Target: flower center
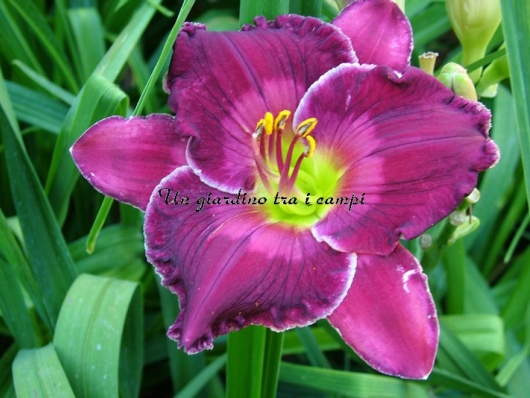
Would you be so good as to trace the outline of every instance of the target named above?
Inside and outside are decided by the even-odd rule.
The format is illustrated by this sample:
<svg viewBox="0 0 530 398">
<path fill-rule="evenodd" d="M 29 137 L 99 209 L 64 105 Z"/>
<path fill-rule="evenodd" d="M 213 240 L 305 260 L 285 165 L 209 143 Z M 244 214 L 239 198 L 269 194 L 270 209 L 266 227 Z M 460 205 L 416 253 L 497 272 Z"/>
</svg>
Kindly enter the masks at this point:
<svg viewBox="0 0 530 398">
<path fill-rule="evenodd" d="M 324 203 L 326 197 L 331 196 L 336 189 L 340 175 L 324 155 L 315 152 L 317 144 L 311 133 L 317 124 L 317 118 L 309 118 L 303 121 L 295 128 L 289 127 L 288 120 L 291 114 L 289 110 L 284 110 L 275 117 L 269 111 L 257 124 L 253 137 L 254 157 L 261 184 L 258 184 L 257 191 L 263 196 L 267 197 L 267 203 L 263 207 L 271 221 L 280 221 L 301 226 L 309 226 L 313 224 L 325 215 L 331 206 Z"/>
</svg>

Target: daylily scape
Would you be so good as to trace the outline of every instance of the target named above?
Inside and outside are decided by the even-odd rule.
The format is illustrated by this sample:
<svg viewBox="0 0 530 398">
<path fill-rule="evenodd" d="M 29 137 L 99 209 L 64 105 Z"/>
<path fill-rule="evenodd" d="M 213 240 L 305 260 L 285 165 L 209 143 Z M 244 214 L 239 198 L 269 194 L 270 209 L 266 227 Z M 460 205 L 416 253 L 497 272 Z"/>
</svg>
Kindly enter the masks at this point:
<svg viewBox="0 0 530 398">
<path fill-rule="evenodd" d="M 433 77 L 409 65 L 412 48 L 411 24 L 391 0 L 359 0 L 347 6 L 331 23 L 297 15 L 283 15 L 270 22 L 258 16 L 253 26 L 247 25 L 237 32 L 209 32 L 202 24 L 186 23 L 178 36 L 165 84 L 174 116 L 162 114 L 128 118 L 114 116 L 96 123 L 72 146 L 72 155 L 83 176 L 100 192 L 145 211 L 144 229 L 147 258 L 162 277 L 162 283 L 178 296 L 182 312 L 167 334 L 189 354 L 212 348 L 214 337 L 254 324 L 281 331 L 327 318 L 359 356 L 379 372 L 407 378 L 426 378 L 432 369 L 438 344 L 439 329 L 435 306 L 420 264 L 398 241 L 414 238 L 451 213 L 476 185 L 478 174 L 495 164 L 499 157 L 496 145 L 489 138 L 490 112 L 479 103 L 456 96 Z M 199 199 L 243 196 L 265 198 L 265 203 L 205 204 L 196 212 Z M 357 197 L 356 205 L 323 200 Z M 168 200 L 167 191 L 179 192 L 181 199 Z M 274 203 L 277 196 L 295 200 Z M 179 202 L 185 196 L 192 206 Z"/>
</svg>

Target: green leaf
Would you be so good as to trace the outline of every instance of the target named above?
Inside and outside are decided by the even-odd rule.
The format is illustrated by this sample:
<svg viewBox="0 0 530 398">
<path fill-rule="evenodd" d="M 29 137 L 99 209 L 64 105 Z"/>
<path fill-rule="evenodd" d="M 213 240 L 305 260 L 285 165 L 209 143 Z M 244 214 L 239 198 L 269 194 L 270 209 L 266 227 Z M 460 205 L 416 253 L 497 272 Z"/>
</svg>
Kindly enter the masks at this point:
<svg viewBox="0 0 530 398">
<path fill-rule="evenodd" d="M 142 260 L 145 258 L 143 237 L 140 231 L 134 228 L 125 228 L 118 224 L 104 228 L 101 232 L 101 243 L 96 252 L 90 255 L 85 251 L 86 243 L 86 237 L 81 238 L 69 245 L 69 249 L 77 269 L 79 273 L 89 273 L 103 275 L 107 275 L 129 265 L 136 260 Z M 144 272 L 146 267 L 143 266 Z"/>
<path fill-rule="evenodd" d="M 29 65 L 39 73 L 44 75 L 44 71 L 36 55 L 32 50 L 28 42 L 28 38 L 21 32 L 26 31 L 26 26 L 19 27 L 16 20 L 13 16 L 11 10 L 4 1 L 0 1 L 0 25 L 2 28 L 2 32 L 0 40 L 0 53 L 3 53 L 7 60 L 19 60 L 24 63 Z"/>
<path fill-rule="evenodd" d="M 450 282 L 447 287 L 447 294 L 446 298 L 447 302 L 447 312 L 455 314 L 463 313 L 464 311 L 466 288 L 466 256 L 463 241 L 459 240 L 453 245 L 448 247 L 445 252 L 443 258 L 443 262 L 445 267 L 447 278 Z"/>
<path fill-rule="evenodd" d="M 129 397 L 137 396 L 139 391 L 143 358 L 142 340 L 143 334 L 142 300 L 138 284 L 131 282 L 93 276 L 84 274 L 78 277 L 68 292 L 57 323 L 53 344 L 62 363 L 76 397 L 101 397 L 120 396 Z"/>
<path fill-rule="evenodd" d="M 237 332 L 228 334 L 228 358 L 226 371 L 227 373 L 227 397 L 252 397 L 261 398 L 265 339 L 265 328 L 261 326 L 249 326 Z"/>
<path fill-rule="evenodd" d="M 471 382 L 500 393 L 503 393 L 503 390 L 488 371 L 455 335 L 442 321 L 440 325 L 441 329 L 439 348 L 437 356 L 437 360 L 441 368 L 460 377 L 467 379 Z"/>
<path fill-rule="evenodd" d="M 19 244 L 13 233 L 10 229 L 3 213 L 0 208 L 0 235 L 4 239 L 0 239 L 0 255 L 12 269 L 17 279 L 17 283 L 20 283 L 22 287 L 29 295 L 37 311 L 42 319 L 47 320 L 46 309 L 42 301 L 42 296 L 39 286 L 36 281 L 31 268 L 19 245 Z M 25 348 L 29 347 L 19 342 L 20 347 Z"/>
<path fill-rule="evenodd" d="M 410 20 L 413 30 L 414 43 L 416 51 L 424 52 L 421 48 L 426 45 L 430 41 L 435 39 L 451 29 L 450 21 L 445 11 L 445 5 L 443 4 L 433 2 L 425 11 L 417 14 Z"/>
<path fill-rule="evenodd" d="M 268 20 L 272 19 L 281 14 L 285 14 L 289 13 L 289 0 L 241 0 L 240 5 L 240 12 L 239 19 L 241 25 L 247 23 L 252 23 L 255 16 L 265 16 Z"/>
<path fill-rule="evenodd" d="M 21 70 L 25 75 L 38 85 L 51 94 L 61 100 L 68 105 L 72 105 L 76 97 L 68 91 L 57 85 L 48 79 L 44 76 L 38 73 L 25 64 L 18 60 L 14 60 L 12 64 Z"/>
<path fill-rule="evenodd" d="M 192 398 L 197 396 L 197 395 L 204 387 L 210 380 L 213 377 L 225 366 L 227 360 L 227 356 L 228 355 L 224 354 L 214 360 L 193 378 L 190 383 L 187 384 L 185 388 L 181 389 L 175 398 Z"/>
<path fill-rule="evenodd" d="M 515 121 L 515 111 L 513 98 L 508 89 L 501 85 L 498 89 L 498 93 L 494 101 L 491 136 L 498 146 L 501 154 L 501 158 L 498 164 L 484 174 L 479 188 L 481 195 L 480 201 L 473 206 L 473 215 L 480 219 L 481 224 L 477 232 L 472 234 L 466 238 L 466 247 L 472 249 L 468 251 L 478 264 L 483 264 L 490 257 L 491 241 L 497 238 L 497 230 L 494 225 L 499 213 L 506 204 L 506 198 L 511 192 L 516 181 L 515 170 L 520 160 L 520 151 L 516 134 L 506 134 L 516 130 Z M 498 257 L 491 256 L 494 262 Z"/>
<path fill-rule="evenodd" d="M 46 95 L 18 84 L 13 82 L 6 81 L 7 90 L 12 103 L 13 109 L 18 120 L 27 123 L 32 126 L 41 128 L 52 133 L 58 134 L 64 119 L 68 111 L 66 106 Z"/>
<path fill-rule="evenodd" d="M 298 386 L 307 387 L 330 394 L 338 394 L 343 397 L 368 397 L 389 398 L 408 397 L 406 398 L 419 397 L 429 397 L 428 391 L 416 383 L 385 376 L 356 373 L 298 365 L 282 362 L 280 369 L 280 381 Z"/>
<path fill-rule="evenodd" d="M 9 2 L 18 12 L 27 24 L 34 32 L 36 37 L 49 55 L 54 64 L 61 73 L 69 89 L 74 92 L 78 92 L 79 86 L 73 74 L 63 48 L 59 44 L 52 30 L 48 24 L 44 15 L 39 12 L 38 8 L 33 5 L 29 0 L 9 0 Z"/>
<path fill-rule="evenodd" d="M 444 326 L 456 334 L 463 344 L 484 363 L 489 363 L 491 370 L 498 365 L 505 355 L 505 347 L 504 324 L 502 320 L 499 316 L 491 314 L 468 314 L 464 315 L 441 315 L 440 320 Z"/>
<path fill-rule="evenodd" d="M 310 1 L 304 0 L 289 0 L 289 12 L 292 13 L 301 15 L 312 16 L 320 18 L 322 13 L 322 0 L 314 0 Z"/>
<path fill-rule="evenodd" d="M 200 353 L 191 356 L 187 354 L 182 350 L 178 349 L 174 341 L 166 337 L 167 351 L 169 356 L 169 360 L 171 375 L 174 391 L 180 391 L 193 380 L 195 376 L 204 370 L 205 366 L 204 354 Z M 179 310 L 178 299 L 172 292 L 161 284 L 160 278 L 156 277 L 164 323 L 166 330 L 172 325 L 178 316 Z"/>
<path fill-rule="evenodd" d="M 528 37 L 530 37 L 530 3 L 527 1 L 501 1 L 502 25 L 503 28 L 510 72 L 510 80 L 515 102 L 517 130 L 519 137 L 526 189 L 527 202 L 530 203 L 530 77 L 528 73 L 530 69 L 530 53 L 528 50 Z"/>
<path fill-rule="evenodd" d="M 12 364 L 15 358 L 18 351 L 16 344 L 11 344 L 8 348 L 3 351 L 0 360 L 0 396 L 7 398 L 15 397 L 14 385 L 13 381 L 12 370 Z"/>
<path fill-rule="evenodd" d="M 47 199 L 26 151 L 7 96 L 3 77 L 0 72 L 0 130 L 2 130 L 8 175 L 10 180 L 13 200 L 24 236 L 25 245 L 29 260 L 36 280 L 40 288 L 43 303 L 46 310 L 46 323 L 52 328 L 56 321 L 61 304 L 71 283 L 75 277 L 76 273 L 65 242 Z"/>
<path fill-rule="evenodd" d="M 282 349 L 284 338 L 284 332 L 275 332 L 269 329 L 266 329 L 264 361 L 264 366 L 262 392 L 262 397 L 275 397 L 279 379 L 279 370 L 282 354 Z"/>
<path fill-rule="evenodd" d="M 296 331 L 300 340 L 305 348 L 306 353 L 312 366 L 324 368 L 331 368 L 329 363 L 318 344 L 315 338 L 312 333 L 312 329 L 308 327 L 298 328 L 297 327 Z"/>
<path fill-rule="evenodd" d="M 16 393 L 18 397 L 70 397 L 74 398 L 76 397 L 70 385 L 53 345 L 50 344 L 42 348 L 19 351 L 13 363 L 13 377 Z"/>
<path fill-rule="evenodd" d="M 36 346 L 35 332 L 32 321 L 29 315 L 29 311 L 25 303 L 24 296 L 12 266 L 4 261 L 0 255 L 0 309 L 3 319 L 19 347 L 26 348 L 31 348 Z"/>
<path fill-rule="evenodd" d="M 472 396 L 482 397 L 511 398 L 507 395 L 499 392 L 461 376 L 439 368 L 435 367 L 428 380 L 429 383 L 435 385 L 459 391 L 467 392 L 475 395 Z"/>
<path fill-rule="evenodd" d="M 99 14 L 95 8 L 73 8 L 68 11 L 68 15 L 71 25 L 75 42 L 75 49 L 78 54 L 81 69 L 80 74 L 81 81 L 87 80 L 105 54 L 105 50 L 104 31 Z"/>
</svg>

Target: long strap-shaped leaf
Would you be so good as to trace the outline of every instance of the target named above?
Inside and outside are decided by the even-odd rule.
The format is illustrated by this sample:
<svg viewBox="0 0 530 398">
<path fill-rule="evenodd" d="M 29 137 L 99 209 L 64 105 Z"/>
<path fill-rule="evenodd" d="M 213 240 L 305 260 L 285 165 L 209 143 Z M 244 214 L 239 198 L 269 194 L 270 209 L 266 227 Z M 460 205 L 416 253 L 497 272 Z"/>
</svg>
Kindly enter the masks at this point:
<svg viewBox="0 0 530 398">
<path fill-rule="evenodd" d="M 75 396 L 69 383 L 64 370 L 53 346 L 50 344 L 42 348 L 19 351 L 13 363 L 13 378 L 16 393 L 18 397 L 51 397 L 74 398 Z"/>
<path fill-rule="evenodd" d="M 143 325 L 141 293 L 138 284 L 126 281 L 83 274 L 76 279 L 65 299 L 58 321 L 53 343 L 76 397 L 136 397 L 139 391 L 143 361 Z"/>
<path fill-rule="evenodd" d="M 528 41 L 530 36 L 530 3 L 527 1 L 501 1 L 502 23 L 506 45 L 510 74 L 510 80 L 515 102 L 517 127 L 521 149 L 521 156 L 524 170 L 527 198 L 529 204 L 530 202 L 530 78 L 529 74 L 530 66 L 530 54 Z M 508 134 L 512 132 L 505 132 Z"/>
<path fill-rule="evenodd" d="M 42 299 L 47 315 L 45 321 L 50 328 L 54 327 L 60 307 L 68 289 L 76 275 L 75 269 L 62 234 L 31 162 L 25 149 L 7 93 L 2 74 L 0 72 L 0 130 L 2 131 L 7 167 L 13 199 L 24 237 L 26 249 L 34 276 L 40 288 Z"/>
</svg>

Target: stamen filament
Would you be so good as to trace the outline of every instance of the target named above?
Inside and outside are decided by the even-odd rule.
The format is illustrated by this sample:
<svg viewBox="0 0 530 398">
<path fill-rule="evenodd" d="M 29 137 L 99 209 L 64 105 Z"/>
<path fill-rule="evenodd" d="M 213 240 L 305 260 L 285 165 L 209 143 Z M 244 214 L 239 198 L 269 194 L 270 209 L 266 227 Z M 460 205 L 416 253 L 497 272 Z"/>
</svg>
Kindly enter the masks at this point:
<svg viewBox="0 0 530 398">
<path fill-rule="evenodd" d="M 298 158 L 291 174 L 287 181 L 284 181 L 284 191 L 282 191 L 282 195 L 284 194 L 288 196 L 290 195 L 297 178 L 298 174 L 302 161 L 307 155 L 303 152 Z"/>
</svg>

